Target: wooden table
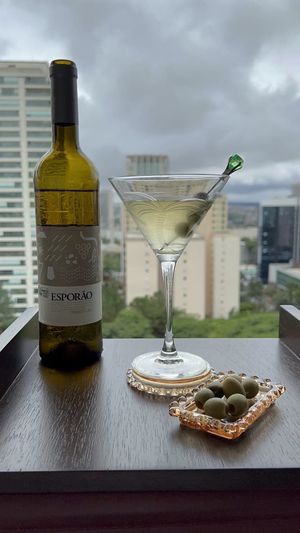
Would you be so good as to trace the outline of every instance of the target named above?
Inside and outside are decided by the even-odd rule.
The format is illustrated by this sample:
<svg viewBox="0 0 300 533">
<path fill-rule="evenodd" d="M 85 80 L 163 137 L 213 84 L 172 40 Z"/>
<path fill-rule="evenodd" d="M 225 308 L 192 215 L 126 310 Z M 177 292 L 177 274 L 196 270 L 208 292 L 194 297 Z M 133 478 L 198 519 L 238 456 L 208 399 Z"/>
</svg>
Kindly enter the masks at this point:
<svg viewBox="0 0 300 533">
<path fill-rule="evenodd" d="M 300 336 L 297 311 L 288 306 L 282 310 L 280 339 L 193 339 L 177 340 L 177 346 L 204 356 L 216 370 L 235 370 L 270 378 L 287 386 L 287 391 L 252 428 L 235 441 L 229 441 L 182 427 L 168 413 L 168 400 L 151 398 L 129 388 L 126 383 L 126 371 L 133 357 L 146 350 L 160 347 L 162 341 L 154 339 L 105 340 L 102 361 L 80 372 L 65 374 L 44 368 L 40 365 L 37 347 L 37 315 L 34 309 L 27 310 L 0 338 L 0 398 L 0 532 L 8 531 L 79 532 L 91 533 L 101 531 L 165 532 L 220 531 L 279 531 L 283 528 L 290 532 L 300 530 L 300 361 L 296 352 Z M 290 335 L 290 320 L 296 321 Z"/>
</svg>

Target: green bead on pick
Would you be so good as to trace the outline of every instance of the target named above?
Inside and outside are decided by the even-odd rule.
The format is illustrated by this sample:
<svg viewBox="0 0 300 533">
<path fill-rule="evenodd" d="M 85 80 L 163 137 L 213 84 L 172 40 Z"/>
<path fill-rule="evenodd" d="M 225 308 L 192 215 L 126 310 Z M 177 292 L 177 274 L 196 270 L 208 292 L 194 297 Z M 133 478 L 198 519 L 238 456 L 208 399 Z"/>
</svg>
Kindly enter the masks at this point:
<svg viewBox="0 0 300 533">
<path fill-rule="evenodd" d="M 244 161 L 240 155 L 236 154 L 235 154 L 231 156 L 230 156 L 225 170 L 224 170 L 223 174 L 228 175 L 242 168 L 244 163 Z"/>
</svg>

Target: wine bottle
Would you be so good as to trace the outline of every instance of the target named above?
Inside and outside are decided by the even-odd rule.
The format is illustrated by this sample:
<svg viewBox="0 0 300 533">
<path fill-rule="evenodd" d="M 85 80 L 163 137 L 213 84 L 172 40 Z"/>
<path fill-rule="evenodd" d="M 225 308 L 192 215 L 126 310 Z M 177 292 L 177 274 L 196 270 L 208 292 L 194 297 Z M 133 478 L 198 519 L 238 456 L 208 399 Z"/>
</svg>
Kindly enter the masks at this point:
<svg viewBox="0 0 300 533">
<path fill-rule="evenodd" d="M 99 182 L 97 172 L 92 164 L 79 148 L 78 133 L 77 71 L 76 64 L 69 60 L 53 60 L 50 66 L 52 123 L 53 134 L 52 147 L 38 163 L 34 175 L 38 266 L 39 322 L 39 346 L 42 362 L 46 367 L 68 370 L 78 369 L 99 360 L 102 350 L 101 292 L 100 253 L 99 202 Z"/>
</svg>

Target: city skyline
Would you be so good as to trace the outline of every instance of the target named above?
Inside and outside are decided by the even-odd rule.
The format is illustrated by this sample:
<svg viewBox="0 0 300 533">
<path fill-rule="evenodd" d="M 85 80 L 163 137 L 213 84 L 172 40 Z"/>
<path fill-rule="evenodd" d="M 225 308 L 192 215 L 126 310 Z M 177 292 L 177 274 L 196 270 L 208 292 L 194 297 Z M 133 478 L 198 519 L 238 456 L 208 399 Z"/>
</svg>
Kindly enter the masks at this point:
<svg viewBox="0 0 300 533">
<path fill-rule="evenodd" d="M 78 64 L 79 80 L 80 135 L 82 148 L 95 163 L 103 178 L 122 174 L 125 155 L 129 153 L 167 153 L 172 161 L 170 172 L 222 172 L 229 155 L 238 152 L 245 158 L 245 169 L 230 178 L 226 193 L 230 201 L 260 201 L 272 195 L 285 196 L 293 182 L 299 181 L 300 165 L 298 142 L 300 75 L 297 66 L 300 49 L 298 30 L 300 15 L 300 4 L 294 0 L 282 3 L 269 0 L 263 3 L 256 0 L 229 0 L 224 11 L 222 2 L 167 0 L 146 0 L 140 3 L 133 0 L 88 0 L 67 0 L 62 4 L 56 0 L 50 3 L 45 0 L 0 0 L 2 27 L 0 46 L 0 58 L 4 60 L 30 60 L 50 61 L 58 56 L 70 57 Z"/>
</svg>

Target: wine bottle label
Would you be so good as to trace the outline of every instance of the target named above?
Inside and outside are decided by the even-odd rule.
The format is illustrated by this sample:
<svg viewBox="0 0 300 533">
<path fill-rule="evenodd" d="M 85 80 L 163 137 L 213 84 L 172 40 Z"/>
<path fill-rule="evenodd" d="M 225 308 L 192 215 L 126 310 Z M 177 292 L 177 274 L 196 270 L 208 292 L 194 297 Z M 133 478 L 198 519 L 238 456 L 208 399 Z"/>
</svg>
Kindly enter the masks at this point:
<svg viewBox="0 0 300 533">
<path fill-rule="evenodd" d="M 96 322 L 102 318 L 100 255 L 100 235 L 99 226 L 37 226 L 38 275 L 39 285 L 39 321 L 47 325 L 60 326 L 78 326 Z"/>
</svg>

